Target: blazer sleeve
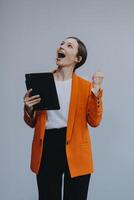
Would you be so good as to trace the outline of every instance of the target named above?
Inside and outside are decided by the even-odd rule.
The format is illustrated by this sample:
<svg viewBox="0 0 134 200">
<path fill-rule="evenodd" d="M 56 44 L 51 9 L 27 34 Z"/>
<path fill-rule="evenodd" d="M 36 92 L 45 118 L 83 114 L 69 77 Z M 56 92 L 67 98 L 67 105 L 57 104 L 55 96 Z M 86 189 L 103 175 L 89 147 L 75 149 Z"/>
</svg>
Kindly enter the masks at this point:
<svg viewBox="0 0 134 200">
<path fill-rule="evenodd" d="M 36 111 L 34 111 L 32 118 L 28 113 L 24 105 L 24 114 L 23 118 L 26 124 L 32 128 L 36 127 L 35 126 L 37 115 Z"/>
<path fill-rule="evenodd" d="M 96 127 L 100 124 L 102 117 L 103 109 L 103 105 L 102 100 L 103 90 L 101 90 L 99 91 L 97 97 L 91 90 L 91 85 L 90 87 L 88 99 L 87 105 L 86 116 L 88 124 L 92 127 Z"/>
</svg>

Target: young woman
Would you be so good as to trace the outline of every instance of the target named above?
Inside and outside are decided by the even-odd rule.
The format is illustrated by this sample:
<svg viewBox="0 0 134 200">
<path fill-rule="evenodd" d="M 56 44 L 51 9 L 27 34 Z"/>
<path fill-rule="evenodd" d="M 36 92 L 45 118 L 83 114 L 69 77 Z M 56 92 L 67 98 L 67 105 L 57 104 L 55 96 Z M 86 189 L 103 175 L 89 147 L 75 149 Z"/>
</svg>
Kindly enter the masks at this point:
<svg viewBox="0 0 134 200">
<path fill-rule="evenodd" d="M 102 115 L 102 90 L 101 86 L 103 78 L 102 73 L 98 72 L 95 73 L 92 78 L 92 83 L 82 78 L 75 74 L 75 70 L 82 65 L 83 65 L 87 57 L 87 50 L 82 41 L 75 37 L 69 37 L 62 41 L 57 51 L 56 63 L 58 68 L 52 72 L 54 77 L 60 104 L 60 110 L 38 111 L 33 111 L 33 105 L 37 104 L 41 101 L 40 95 L 30 96 L 31 89 L 27 91 L 24 97 L 24 120 L 30 127 L 34 127 L 34 134 L 32 146 L 31 167 L 32 171 L 36 173 L 37 182 L 39 194 L 39 200 L 61 200 L 63 195 L 63 200 L 86 200 L 90 178 L 94 170 L 92 156 L 92 150 L 89 130 L 88 128 L 88 124 L 93 127 L 97 127 L 101 121 Z"/>
</svg>

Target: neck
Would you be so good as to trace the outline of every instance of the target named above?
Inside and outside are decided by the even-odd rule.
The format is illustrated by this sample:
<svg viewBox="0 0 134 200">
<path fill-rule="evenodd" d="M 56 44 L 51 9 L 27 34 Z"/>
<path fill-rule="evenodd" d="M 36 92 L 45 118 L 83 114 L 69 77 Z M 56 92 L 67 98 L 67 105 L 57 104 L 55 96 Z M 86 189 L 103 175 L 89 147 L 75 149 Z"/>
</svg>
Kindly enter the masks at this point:
<svg viewBox="0 0 134 200">
<path fill-rule="evenodd" d="M 61 80 L 62 81 L 67 80 L 72 78 L 72 74 L 73 74 L 74 67 L 61 67 L 59 66 L 55 74 L 55 76 L 57 80 Z"/>
</svg>

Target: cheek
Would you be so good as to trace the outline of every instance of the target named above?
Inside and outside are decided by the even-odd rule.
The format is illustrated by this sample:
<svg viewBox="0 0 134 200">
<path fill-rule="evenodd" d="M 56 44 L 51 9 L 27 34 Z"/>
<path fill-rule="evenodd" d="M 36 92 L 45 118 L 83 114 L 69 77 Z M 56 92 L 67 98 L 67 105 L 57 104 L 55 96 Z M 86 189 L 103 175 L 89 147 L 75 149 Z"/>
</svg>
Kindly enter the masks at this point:
<svg viewBox="0 0 134 200">
<path fill-rule="evenodd" d="M 76 55 L 72 54 L 71 55 L 70 54 L 68 58 L 71 59 L 69 60 L 75 62 L 77 60 Z"/>
</svg>

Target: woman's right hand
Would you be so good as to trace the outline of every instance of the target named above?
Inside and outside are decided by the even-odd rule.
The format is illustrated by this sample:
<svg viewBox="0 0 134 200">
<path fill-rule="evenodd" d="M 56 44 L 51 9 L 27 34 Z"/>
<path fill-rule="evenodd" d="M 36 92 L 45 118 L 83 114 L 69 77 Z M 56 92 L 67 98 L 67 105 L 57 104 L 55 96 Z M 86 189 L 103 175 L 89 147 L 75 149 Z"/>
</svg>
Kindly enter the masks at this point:
<svg viewBox="0 0 134 200">
<path fill-rule="evenodd" d="M 37 104 L 41 101 L 40 95 L 39 95 L 30 96 L 30 94 L 32 90 L 32 88 L 30 89 L 25 93 L 24 98 L 24 104 L 26 108 L 26 109 L 30 115 L 33 111 L 33 106 Z"/>
</svg>

